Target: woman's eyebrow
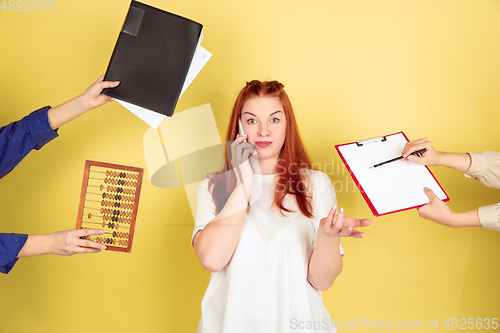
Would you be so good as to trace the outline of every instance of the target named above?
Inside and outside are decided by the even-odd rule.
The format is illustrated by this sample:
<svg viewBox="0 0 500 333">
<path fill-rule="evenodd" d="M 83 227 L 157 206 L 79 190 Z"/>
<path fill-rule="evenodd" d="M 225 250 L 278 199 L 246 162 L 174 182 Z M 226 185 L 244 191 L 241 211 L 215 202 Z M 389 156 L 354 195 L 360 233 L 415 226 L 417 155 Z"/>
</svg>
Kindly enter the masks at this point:
<svg viewBox="0 0 500 333">
<path fill-rule="evenodd" d="M 283 113 L 283 111 L 281 110 L 277 110 L 279 111 L 276 111 L 269 115 L 271 116 L 268 117 L 274 116 L 272 115 L 276 115 L 275 114 L 280 112 Z"/>
<path fill-rule="evenodd" d="M 254 114 L 248 111 L 245 111 L 243 114 L 243 115 L 248 114 L 252 115 L 252 116 L 257 118 L 258 117 Z M 281 110 L 278 110 L 269 115 L 269 117 L 273 116 L 275 114 L 280 112 L 285 113 Z"/>
</svg>

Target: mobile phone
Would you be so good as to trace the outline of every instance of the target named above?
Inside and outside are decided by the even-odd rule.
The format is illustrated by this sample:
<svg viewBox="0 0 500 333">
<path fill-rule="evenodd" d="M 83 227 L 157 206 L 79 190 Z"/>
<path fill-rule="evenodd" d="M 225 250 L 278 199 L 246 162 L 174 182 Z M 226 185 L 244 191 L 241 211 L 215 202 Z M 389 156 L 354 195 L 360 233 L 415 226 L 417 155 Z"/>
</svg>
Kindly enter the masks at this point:
<svg viewBox="0 0 500 333">
<path fill-rule="evenodd" d="M 241 118 L 238 119 L 239 123 L 239 134 L 240 136 L 244 136 L 245 135 L 242 124 L 241 119 Z M 247 142 L 247 140 L 243 140 L 246 142 Z"/>
</svg>

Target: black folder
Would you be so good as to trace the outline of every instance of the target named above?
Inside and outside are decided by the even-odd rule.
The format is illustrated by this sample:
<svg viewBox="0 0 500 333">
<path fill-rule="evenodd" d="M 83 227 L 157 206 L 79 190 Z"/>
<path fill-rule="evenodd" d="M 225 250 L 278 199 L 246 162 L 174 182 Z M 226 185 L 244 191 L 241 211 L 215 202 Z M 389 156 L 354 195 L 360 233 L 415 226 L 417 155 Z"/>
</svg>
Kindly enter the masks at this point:
<svg viewBox="0 0 500 333">
<path fill-rule="evenodd" d="M 132 1 L 127 15 L 113 52 L 104 79 L 108 81 L 121 81 L 120 85 L 115 88 L 104 89 L 102 94 L 119 99 L 168 116 L 172 116 L 178 100 L 196 48 L 202 32 L 202 25 L 191 20 L 136 1 Z"/>
</svg>

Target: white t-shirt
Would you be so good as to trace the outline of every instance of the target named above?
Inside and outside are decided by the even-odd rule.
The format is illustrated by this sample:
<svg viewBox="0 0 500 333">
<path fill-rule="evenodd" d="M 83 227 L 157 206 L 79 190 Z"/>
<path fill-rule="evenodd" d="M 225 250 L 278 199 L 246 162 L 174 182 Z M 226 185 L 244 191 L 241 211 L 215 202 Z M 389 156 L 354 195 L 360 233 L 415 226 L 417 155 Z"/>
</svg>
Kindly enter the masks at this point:
<svg viewBox="0 0 500 333">
<path fill-rule="evenodd" d="M 230 263 L 220 272 L 212 273 L 209 284 L 201 304 L 202 314 L 198 329 L 199 333 L 227 333 L 332 332 L 336 332 L 334 325 L 323 303 L 321 292 L 311 286 L 307 279 L 308 264 L 314 247 L 320 220 L 328 215 L 329 210 L 336 204 L 336 196 L 330 178 L 320 171 L 306 170 L 309 175 L 307 181 L 312 183 L 313 197 L 313 218 L 309 219 L 302 215 L 293 196 L 288 195 L 284 201 L 284 206 L 296 213 L 286 213 L 284 218 L 276 207 L 271 208 L 274 199 L 275 183 L 275 175 L 255 175 L 254 187 L 251 192 L 251 211 L 246 215 L 239 242 Z M 193 236 L 215 218 L 215 206 L 208 188 L 208 179 L 204 179 L 197 189 L 198 208 Z M 339 251 L 343 255 L 342 246 Z"/>
</svg>

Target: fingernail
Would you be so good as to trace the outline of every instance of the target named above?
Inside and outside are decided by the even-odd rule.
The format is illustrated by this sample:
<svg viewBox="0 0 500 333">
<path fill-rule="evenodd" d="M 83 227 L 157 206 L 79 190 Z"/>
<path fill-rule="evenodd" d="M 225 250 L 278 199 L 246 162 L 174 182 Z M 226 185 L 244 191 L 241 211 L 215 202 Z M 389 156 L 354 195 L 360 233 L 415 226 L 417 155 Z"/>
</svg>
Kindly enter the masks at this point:
<svg viewBox="0 0 500 333">
<path fill-rule="evenodd" d="M 349 226 L 348 231 L 352 231 L 352 227 L 350 227 Z"/>
<path fill-rule="evenodd" d="M 101 249 L 104 250 L 107 248 L 106 245 L 101 245 Z"/>
<path fill-rule="evenodd" d="M 409 156 L 408 155 L 407 160 L 411 161 L 413 158 L 413 156 Z"/>
<path fill-rule="evenodd" d="M 365 234 L 362 234 L 361 236 L 362 238 L 365 237 Z"/>
<path fill-rule="evenodd" d="M 104 230 L 99 230 L 99 234 L 104 234 Z"/>
<path fill-rule="evenodd" d="M 337 207 L 338 206 L 334 205 L 331 210 L 332 211 L 334 211 L 335 212 Z"/>
<path fill-rule="evenodd" d="M 344 214 L 344 208 L 341 208 L 339 212 L 340 214 Z"/>
</svg>

